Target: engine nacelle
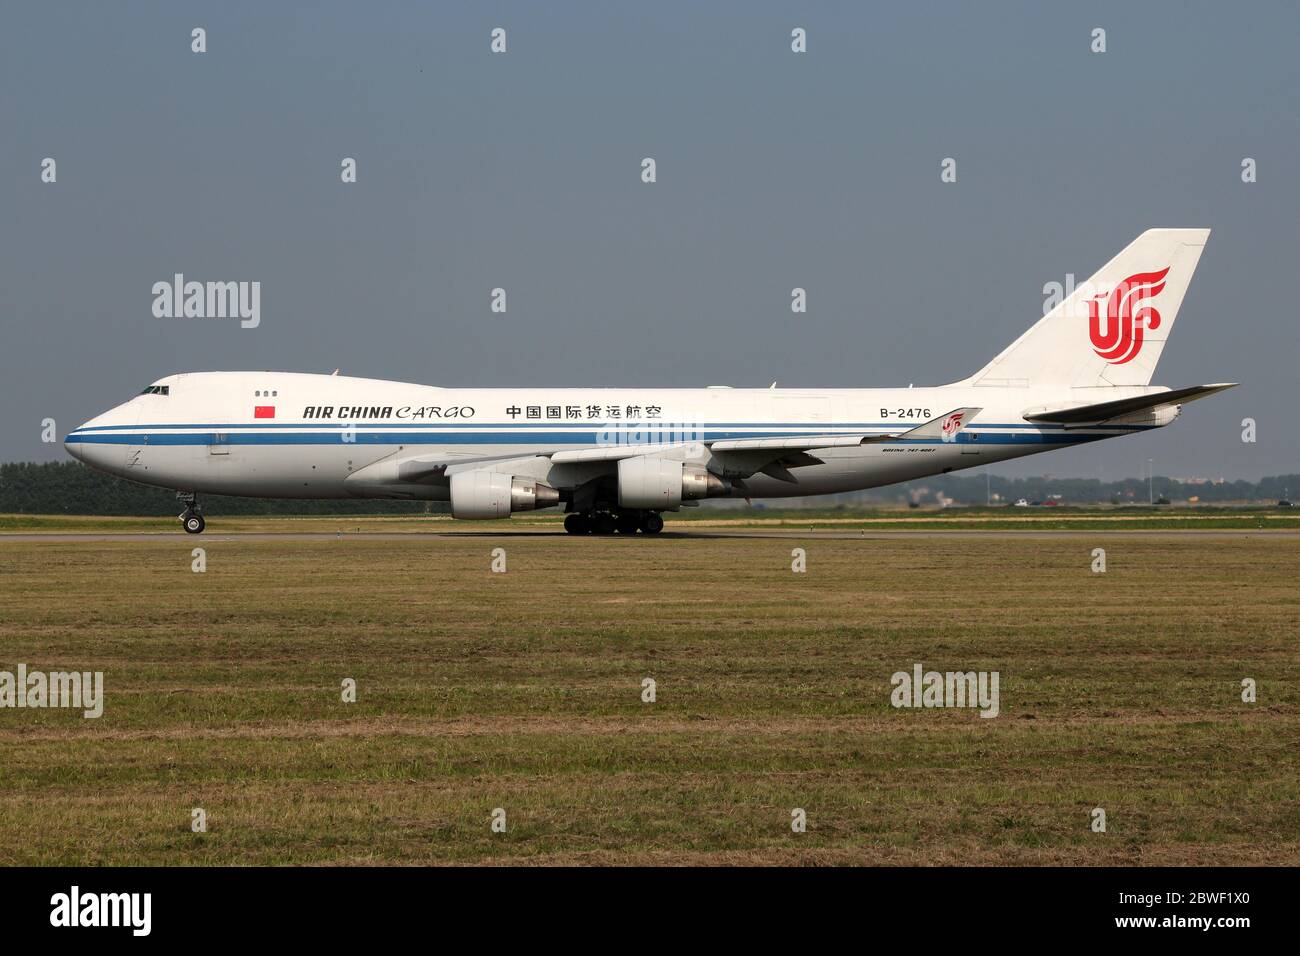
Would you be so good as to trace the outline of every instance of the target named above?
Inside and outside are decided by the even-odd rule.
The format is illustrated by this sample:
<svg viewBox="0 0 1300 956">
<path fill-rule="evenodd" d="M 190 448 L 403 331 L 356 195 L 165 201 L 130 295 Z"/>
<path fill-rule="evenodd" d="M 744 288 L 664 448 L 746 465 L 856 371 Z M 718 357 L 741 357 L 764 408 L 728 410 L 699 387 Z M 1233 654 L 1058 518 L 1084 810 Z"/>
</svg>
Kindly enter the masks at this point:
<svg viewBox="0 0 1300 956">
<path fill-rule="evenodd" d="M 450 477 L 450 493 L 453 517 L 459 519 L 492 519 L 507 518 L 512 512 L 533 510 L 559 504 L 559 491 L 533 479 L 484 470 L 457 472 Z"/>
<path fill-rule="evenodd" d="M 732 484 L 701 467 L 663 458 L 646 456 L 620 460 L 618 464 L 618 502 L 621 507 L 632 509 L 677 510 L 682 501 L 728 495 Z"/>
</svg>

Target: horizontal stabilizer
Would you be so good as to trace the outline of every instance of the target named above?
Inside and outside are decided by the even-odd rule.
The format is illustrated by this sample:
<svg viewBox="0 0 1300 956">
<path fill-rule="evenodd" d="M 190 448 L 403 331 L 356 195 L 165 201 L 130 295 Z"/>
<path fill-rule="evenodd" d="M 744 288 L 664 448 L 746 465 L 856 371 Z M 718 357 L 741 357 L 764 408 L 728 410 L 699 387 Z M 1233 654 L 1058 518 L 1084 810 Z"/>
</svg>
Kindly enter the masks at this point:
<svg viewBox="0 0 1300 956">
<path fill-rule="evenodd" d="M 1073 424 L 1093 424 L 1109 421 L 1158 407 L 1184 404 L 1235 387 L 1235 383 L 1221 383 L 1170 390 L 1151 394 L 1099 403 L 1038 410 L 1023 415 L 1026 420 L 1037 423 Z"/>
</svg>

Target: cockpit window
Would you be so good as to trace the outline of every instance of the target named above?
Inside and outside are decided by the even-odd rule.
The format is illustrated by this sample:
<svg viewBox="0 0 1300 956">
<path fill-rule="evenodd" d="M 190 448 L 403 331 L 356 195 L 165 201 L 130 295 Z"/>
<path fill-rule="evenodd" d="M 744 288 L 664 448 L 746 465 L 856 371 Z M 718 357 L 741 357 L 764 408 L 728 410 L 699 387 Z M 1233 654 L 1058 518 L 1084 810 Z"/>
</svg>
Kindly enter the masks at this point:
<svg viewBox="0 0 1300 956">
<path fill-rule="evenodd" d="M 161 386 L 157 385 L 149 385 L 139 394 L 150 394 L 169 395 L 170 387 L 165 385 Z"/>
</svg>

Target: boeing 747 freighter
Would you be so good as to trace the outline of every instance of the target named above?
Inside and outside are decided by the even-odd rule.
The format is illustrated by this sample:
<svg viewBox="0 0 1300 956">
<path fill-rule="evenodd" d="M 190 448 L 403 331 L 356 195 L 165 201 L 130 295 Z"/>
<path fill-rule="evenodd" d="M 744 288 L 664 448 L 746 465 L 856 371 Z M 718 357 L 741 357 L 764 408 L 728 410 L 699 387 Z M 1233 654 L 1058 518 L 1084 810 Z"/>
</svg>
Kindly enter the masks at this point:
<svg viewBox="0 0 1300 956">
<path fill-rule="evenodd" d="M 1170 389 L 1149 384 L 1209 234 L 1207 229 L 1148 230 L 980 370 L 962 381 L 936 387 L 847 389 L 492 388 L 457 389 L 330 375 L 277 372 L 200 372 L 169 375 L 76 429 L 65 439 L 68 452 L 92 467 L 139 482 L 176 489 L 185 504 L 182 525 L 191 534 L 204 530 L 198 494 L 315 499 L 384 498 L 448 501 L 456 519 L 492 519 L 541 508 L 564 508 L 569 533 L 659 533 L 663 514 L 711 497 L 773 498 L 851 492 L 1167 426 L 1190 401 L 1233 387 L 1226 383 Z"/>
</svg>

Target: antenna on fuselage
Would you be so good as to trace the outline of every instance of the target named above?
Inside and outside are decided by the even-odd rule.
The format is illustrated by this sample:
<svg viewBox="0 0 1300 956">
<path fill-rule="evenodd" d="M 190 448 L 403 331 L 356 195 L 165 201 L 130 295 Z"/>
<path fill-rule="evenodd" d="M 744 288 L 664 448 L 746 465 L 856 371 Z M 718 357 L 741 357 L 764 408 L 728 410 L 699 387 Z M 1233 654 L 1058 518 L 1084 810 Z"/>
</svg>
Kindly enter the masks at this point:
<svg viewBox="0 0 1300 956">
<path fill-rule="evenodd" d="M 336 367 L 331 374 L 331 376 L 335 376 L 339 375 L 340 369 Z"/>
</svg>

